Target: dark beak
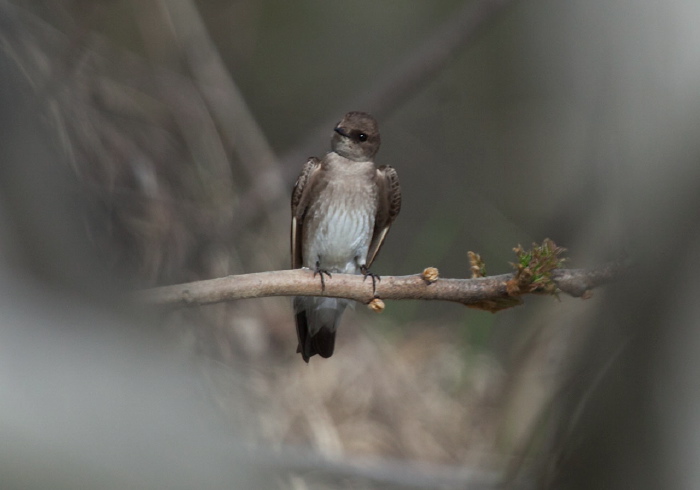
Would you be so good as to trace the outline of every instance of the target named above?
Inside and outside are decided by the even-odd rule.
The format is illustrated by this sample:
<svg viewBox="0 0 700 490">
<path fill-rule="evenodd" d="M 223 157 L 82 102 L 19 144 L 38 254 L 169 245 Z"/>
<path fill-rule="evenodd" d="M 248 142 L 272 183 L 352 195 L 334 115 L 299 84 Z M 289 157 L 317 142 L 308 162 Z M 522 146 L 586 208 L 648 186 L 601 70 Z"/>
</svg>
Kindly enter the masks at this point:
<svg viewBox="0 0 700 490">
<path fill-rule="evenodd" d="M 344 129 L 339 126 L 334 127 L 334 131 L 342 136 L 349 137 L 349 135 Z"/>
</svg>

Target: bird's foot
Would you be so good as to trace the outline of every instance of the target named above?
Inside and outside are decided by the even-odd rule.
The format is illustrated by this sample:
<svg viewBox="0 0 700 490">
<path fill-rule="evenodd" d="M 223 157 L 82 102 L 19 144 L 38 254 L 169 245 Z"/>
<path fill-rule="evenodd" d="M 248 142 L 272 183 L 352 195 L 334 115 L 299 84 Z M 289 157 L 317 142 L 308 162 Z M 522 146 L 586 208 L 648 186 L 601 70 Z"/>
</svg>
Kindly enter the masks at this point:
<svg viewBox="0 0 700 490">
<path fill-rule="evenodd" d="M 316 275 L 320 275 L 322 291 L 326 290 L 325 289 L 325 283 L 324 274 L 328 276 L 328 278 L 332 278 L 331 273 L 324 269 L 321 269 L 320 265 L 320 261 L 316 261 L 316 266 L 314 272 L 314 277 L 316 277 Z"/>
<path fill-rule="evenodd" d="M 363 281 L 367 279 L 367 277 L 371 277 L 372 281 L 373 291 L 373 295 L 377 296 L 376 295 L 376 283 L 380 281 L 381 281 L 381 277 L 378 275 L 373 273 L 364 265 L 363 264 L 360 268 L 360 272 L 362 273 L 364 277 Z"/>
</svg>

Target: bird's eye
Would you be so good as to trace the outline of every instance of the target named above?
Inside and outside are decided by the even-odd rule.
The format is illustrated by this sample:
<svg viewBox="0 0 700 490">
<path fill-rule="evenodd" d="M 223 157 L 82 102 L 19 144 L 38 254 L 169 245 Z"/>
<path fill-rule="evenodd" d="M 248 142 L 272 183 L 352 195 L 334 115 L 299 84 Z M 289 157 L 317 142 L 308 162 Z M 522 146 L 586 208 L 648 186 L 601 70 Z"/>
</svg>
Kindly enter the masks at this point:
<svg viewBox="0 0 700 490">
<path fill-rule="evenodd" d="M 364 133 L 360 133 L 358 136 L 359 141 L 363 142 L 367 140 L 367 135 Z"/>
</svg>

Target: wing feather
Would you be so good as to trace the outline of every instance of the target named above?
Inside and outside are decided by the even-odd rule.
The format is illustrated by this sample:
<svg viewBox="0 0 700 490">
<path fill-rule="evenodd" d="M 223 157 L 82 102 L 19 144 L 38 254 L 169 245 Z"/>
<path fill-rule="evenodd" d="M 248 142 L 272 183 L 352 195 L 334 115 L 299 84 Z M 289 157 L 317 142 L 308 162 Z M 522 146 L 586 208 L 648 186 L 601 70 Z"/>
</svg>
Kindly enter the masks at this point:
<svg viewBox="0 0 700 490">
<path fill-rule="evenodd" d="M 294 186 L 292 194 L 291 209 L 292 218 L 291 227 L 291 247 L 292 269 L 302 268 L 302 252 L 301 241 L 303 233 L 303 220 L 308 204 L 308 190 L 311 186 L 312 177 L 320 167 L 320 160 L 314 157 L 310 157 L 305 164 Z"/>
<path fill-rule="evenodd" d="M 376 181 L 378 188 L 378 205 L 373 234 L 368 251 L 367 258 L 367 268 L 371 266 L 377 255 L 393 222 L 399 214 L 401 206 L 401 190 L 396 170 L 392 167 L 388 166 L 380 166 L 376 172 Z"/>
</svg>

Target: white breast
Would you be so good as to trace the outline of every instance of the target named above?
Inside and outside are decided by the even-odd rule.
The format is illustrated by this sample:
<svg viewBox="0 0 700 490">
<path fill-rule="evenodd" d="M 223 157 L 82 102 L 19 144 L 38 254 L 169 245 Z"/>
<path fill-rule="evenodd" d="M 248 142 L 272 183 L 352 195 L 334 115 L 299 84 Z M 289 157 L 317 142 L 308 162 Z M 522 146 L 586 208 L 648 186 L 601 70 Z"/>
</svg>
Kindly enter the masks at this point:
<svg viewBox="0 0 700 490">
<path fill-rule="evenodd" d="M 365 263 L 374 222 L 374 214 L 369 214 L 367 209 L 357 210 L 349 210 L 344 205 L 330 206 L 326 215 L 320 220 L 317 235 L 315 242 L 316 256 L 320 257 L 322 268 L 348 273 L 356 273 L 361 265 Z"/>
<path fill-rule="evenodd" d="M 366 258 L 373 231 L 377 204 L 377 191 L 374 182 L 370 177 L 375 166 L 370 162 L 364 165 L 355 161 L 350 168 L 344 166 L 327 185 L 322 194 L 311 206 L 305 220 L 305 231 L 303 257 L 304 266 L 315 269 L 317 259 L 322 269 L 332 272 L 357 273 L 361 265 L 366 264 Z"/>
</svg>

